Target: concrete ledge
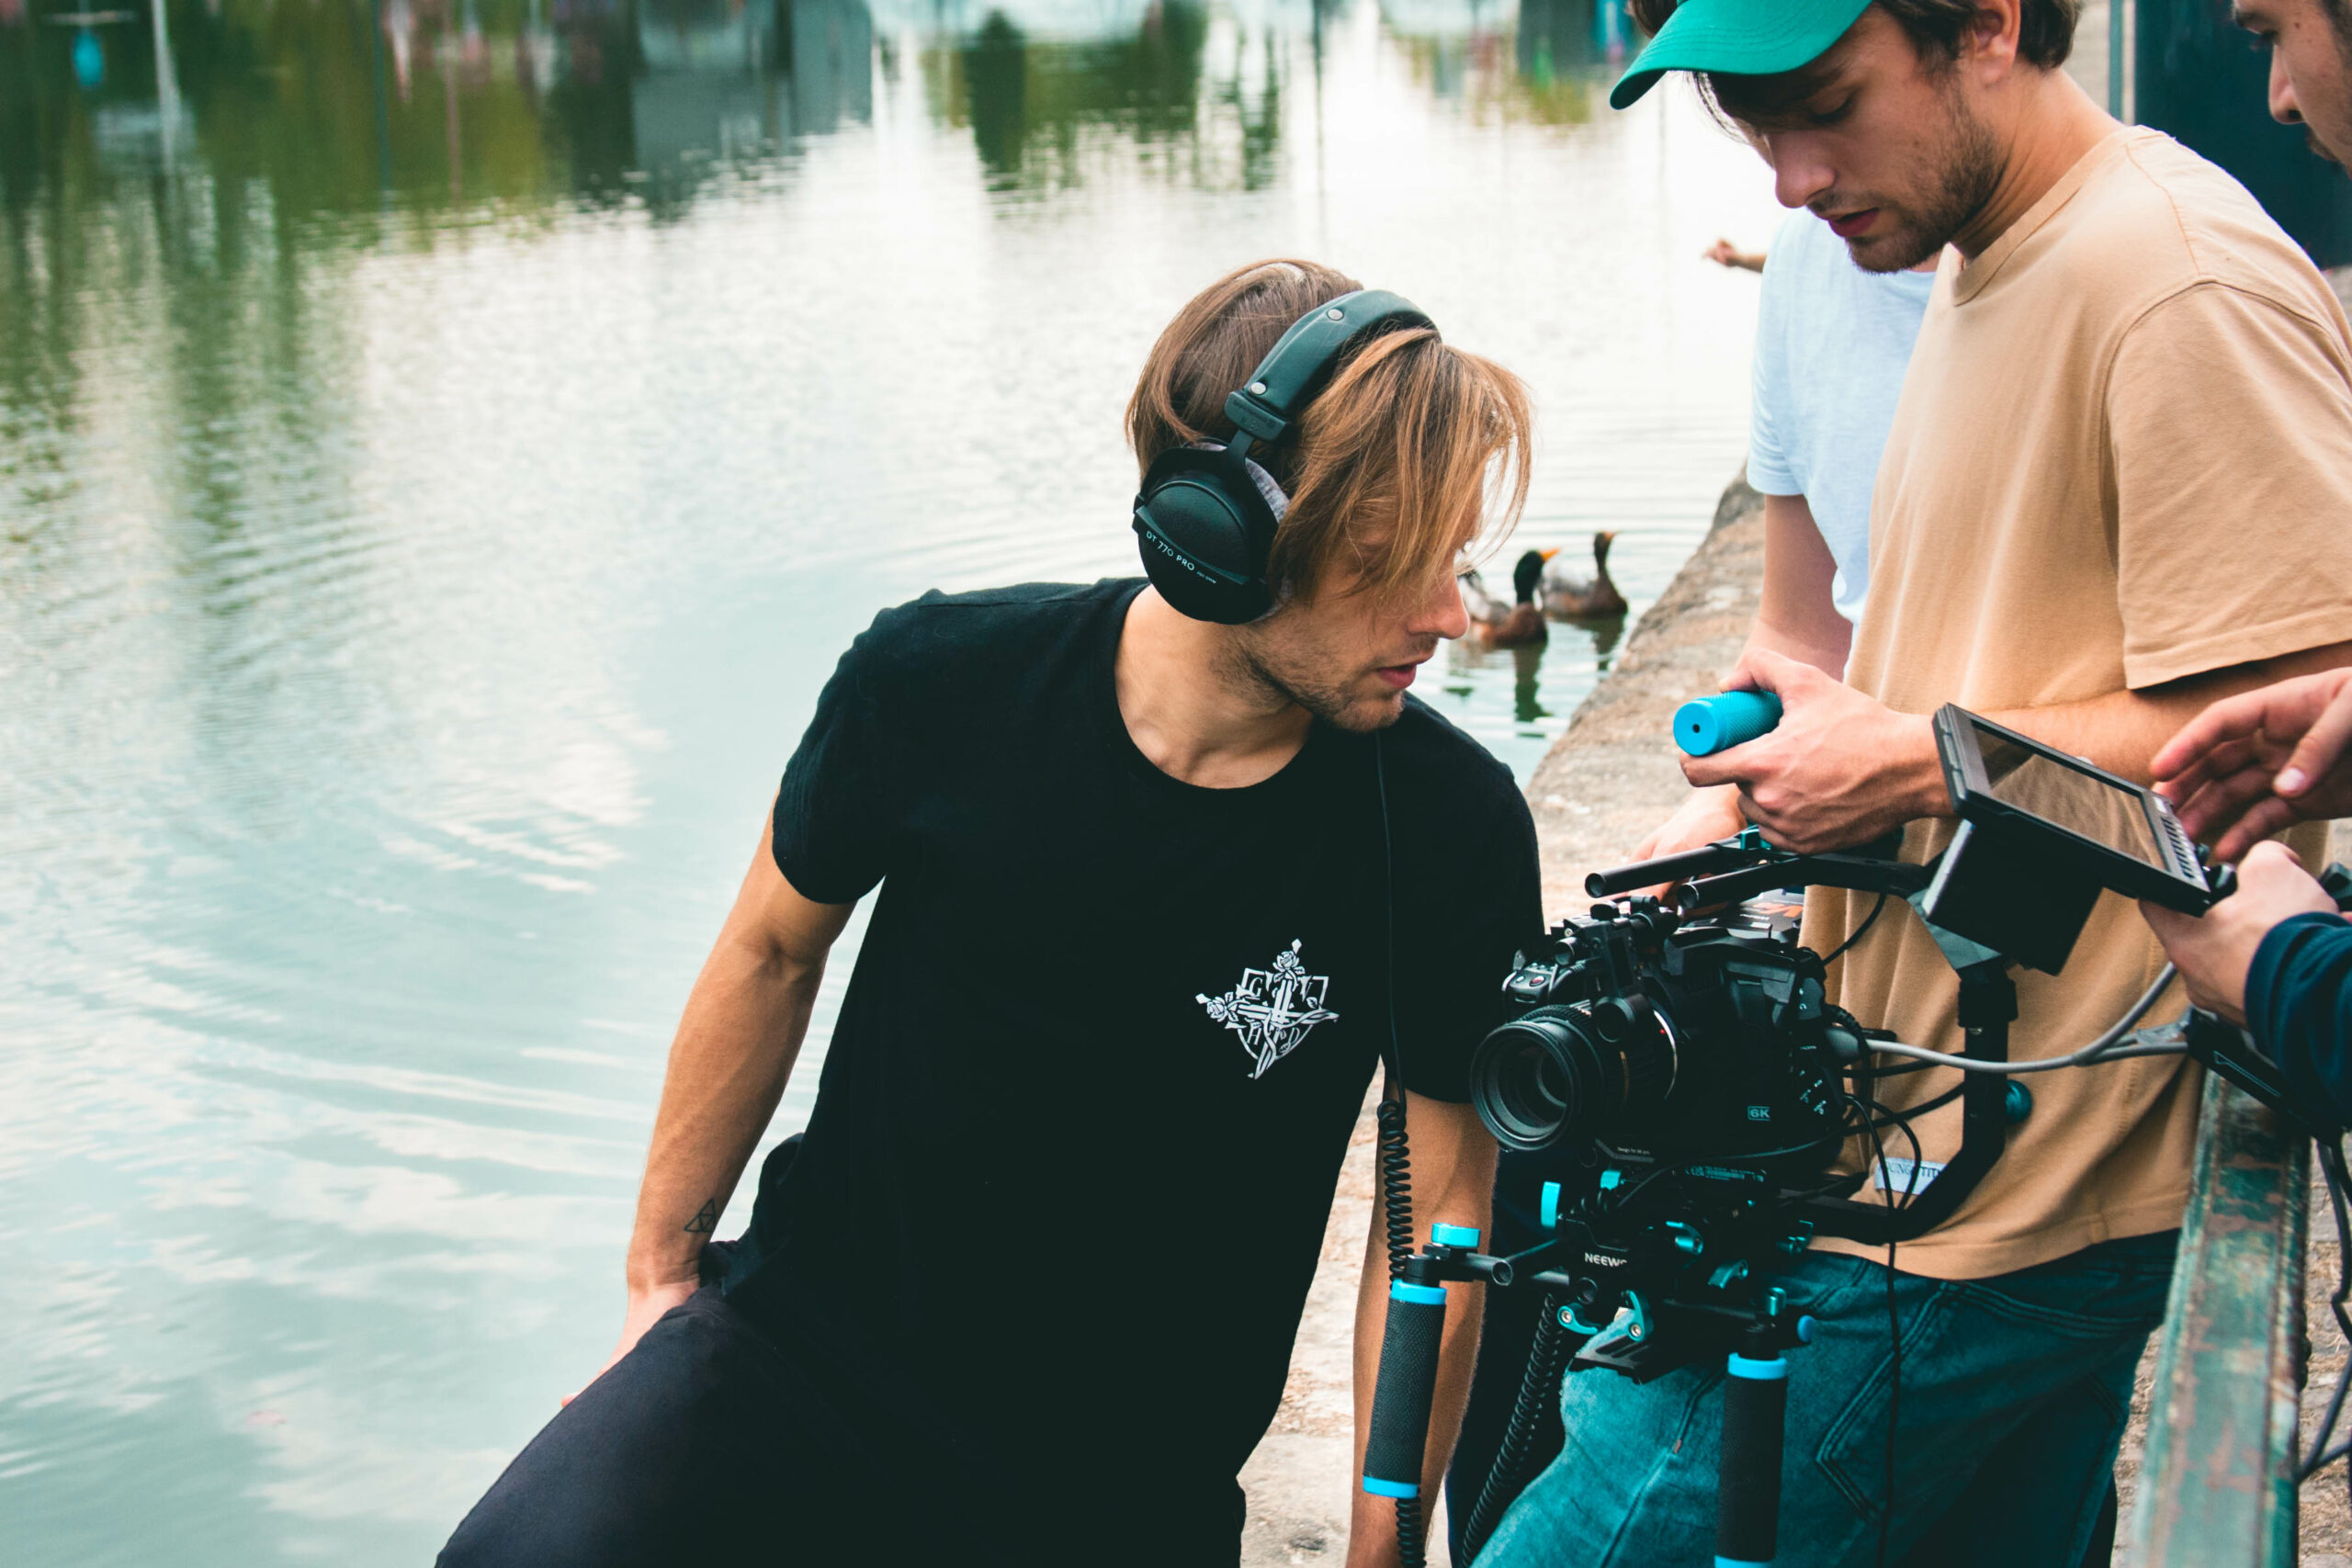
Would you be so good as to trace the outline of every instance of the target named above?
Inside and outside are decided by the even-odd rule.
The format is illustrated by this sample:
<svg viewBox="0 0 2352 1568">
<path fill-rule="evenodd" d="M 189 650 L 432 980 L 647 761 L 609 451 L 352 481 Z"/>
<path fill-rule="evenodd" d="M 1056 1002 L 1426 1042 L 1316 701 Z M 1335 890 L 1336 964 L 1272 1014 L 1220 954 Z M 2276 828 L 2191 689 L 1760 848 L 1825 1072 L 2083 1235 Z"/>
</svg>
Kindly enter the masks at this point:
<svg viewBox="0 0 2352 1568">
<path fill-rule="evenodd" d="M 1645 613 L 1614 665 L 1582 705 L 1533 775 L 1528 791 L 1539 835 L 1547 916 L 1555 919 L 1585 909 L 1584 874 L 1632 860 L 1634 849 L 1688 794 L 1668 734 L 1672 710 L 1683 701 L 1721 690 L 1721 679 L 1736 660 L 1759 602 L 1763 548 L 1762 499 L 1742 478 L 1726 489 L 1709 534 L 1658 600 Z"/>
</svg>

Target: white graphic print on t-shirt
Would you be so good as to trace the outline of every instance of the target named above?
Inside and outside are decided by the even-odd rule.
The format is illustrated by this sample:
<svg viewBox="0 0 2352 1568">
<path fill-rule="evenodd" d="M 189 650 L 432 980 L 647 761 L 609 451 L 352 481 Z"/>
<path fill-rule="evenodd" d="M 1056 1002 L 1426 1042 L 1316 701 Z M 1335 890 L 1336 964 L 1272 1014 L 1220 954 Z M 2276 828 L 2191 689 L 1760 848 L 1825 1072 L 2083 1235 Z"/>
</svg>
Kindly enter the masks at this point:
<svg viewBox="0 0 2352 1568">
<path fill-rule="evenodd" d="M 1212 1020 L 1238 1034 L 1253 1063 L 1250 1076 L 1254 1079 L 1303 1042 L 1317 1023 L 1337 1020 L 1338 1014 L 1323 1007 L 1329 983 L 1328 976 L 1307 975 L 1299 955 L 1303 942 L 1295 939 L 1288 951 L 1278 953 L 1270 969 L 1245 968 L 1240 983 L 1219 998 L 1195 994 Z"/>
</svg>

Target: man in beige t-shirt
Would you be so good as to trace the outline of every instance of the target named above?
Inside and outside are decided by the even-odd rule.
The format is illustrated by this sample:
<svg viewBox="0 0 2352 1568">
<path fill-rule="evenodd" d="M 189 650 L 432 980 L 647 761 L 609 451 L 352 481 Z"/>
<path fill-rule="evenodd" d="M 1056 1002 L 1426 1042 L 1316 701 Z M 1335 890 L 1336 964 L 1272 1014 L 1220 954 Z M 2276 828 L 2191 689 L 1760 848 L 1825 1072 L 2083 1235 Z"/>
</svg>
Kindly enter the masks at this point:
<svg viewBox="0 0 2352 1568">
<path fill-rule="evenodd" d="M 1954 828 L 1928 716 L 1952 701 L 2121 774 L 2146 779 L 2154 750 L 2214 696 L 2352 660 L 2352 352 L 2341 310 L 2308 261 L 2230 177 L 2158 133 L 2119 128 L 2058 71 L 2075 17 L 2072 0 L 1980 0 L 1973 16 L 1890 0 L 1636 0 L 1659 34 L 1617 91 L 1621 102 L 1665 69 L 1690 69 L 1772 164 L 1781 199 L 1827 219 L 1861 266 L 1884 271 L 1946 251 L 1873 492 L 1871 590 L 1843 684 L 1814 666 L 1752 651 L 1731 682 L 1778 691 L 1787 712 L 1775 732 L 1685 768 L 1700 793 L 1645 849 L 1668 853 L 1757 824 L 1772 842 L 1806 852 L 1857 844 L 1904 827 L 1906 860 L 1939 852 Z M 1813 1565 L 1912 1559 L 2072 1568 L 2090 1540 L 2144 1337 L 2161 1314 L 2171 1242 L 2185 1200 L 2199 1083 L 2180 1058 L 2141 1058 L 2032 1077 L 2032 1105 L 1997 1165 L 1947 1224 L 1889 1252 L 1824 1238 L 1782 1281 L 1825 1326 L 1791 1371 L 1781 1558 Z M 1588 1373 L 1567 1385 L 1568 1449 L 1513 1508 L 1483 1562 L 1648 1563 L 1702 1560 L 1712 1534 L 1720 1385 L 1693 1368 L 1641 1387 Z M 2013 1058 L 2049 1057 L 2086 1043 L 2129 1009 L 2164 961 L 2134 907 L 2106 897 L 2058 977 L 2018 970 Z M 1831 971 L 1831 999 L 1909 1043 L 1960 1049 L 1955 975 L 1911 909 L 1894 899 Z M 1825 953 L 1858 933 L 1872 900 L 1820 891 L 1808 901 L 1805 944 Z M 1957 1104 L 1914 1116 L 1927 1180 L 1959 1145 Z M 1959 1075 L 1935 1068 L 1885 1081 L 1879 1096 L 1899 1111 L 1945 1096 Z"/>
</svg>

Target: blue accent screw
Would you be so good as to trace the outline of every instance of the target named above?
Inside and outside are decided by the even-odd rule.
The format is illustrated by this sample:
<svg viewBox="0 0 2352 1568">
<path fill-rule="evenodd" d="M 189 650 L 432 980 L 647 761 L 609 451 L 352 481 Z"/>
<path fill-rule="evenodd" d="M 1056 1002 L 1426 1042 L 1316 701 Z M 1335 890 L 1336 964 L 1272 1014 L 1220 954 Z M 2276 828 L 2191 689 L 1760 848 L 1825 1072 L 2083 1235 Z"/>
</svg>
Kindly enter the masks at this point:
<svg viewBox="0 0 2352 1568">
<path fill-rule="evenodd" d="M 1623 1172 L 1613 1168 L 1603 1170 L 1599 1181 L 1600 1190 L 1606 1191 L 1615 1189 L 1623 1181 Z"/>
<path fill-rule="evenodd" d="M 1480 1242 L 1481 1233 L 1478 1228 L 1437 1222 L 1433 1224 L 1431 1229 L 1431 1245 L 1463 1247 L 1476 1250 Z"/>
<path fill-rule="evenodd" d="M 2032 1095 L 2029 1086 L 2012 1077 L 2006 1088 L 2004 1110 L 2007 1121 L 2012 1125 L 2023 1122 L 2030 1114 L 2033 1103 Z"/>
</svg>

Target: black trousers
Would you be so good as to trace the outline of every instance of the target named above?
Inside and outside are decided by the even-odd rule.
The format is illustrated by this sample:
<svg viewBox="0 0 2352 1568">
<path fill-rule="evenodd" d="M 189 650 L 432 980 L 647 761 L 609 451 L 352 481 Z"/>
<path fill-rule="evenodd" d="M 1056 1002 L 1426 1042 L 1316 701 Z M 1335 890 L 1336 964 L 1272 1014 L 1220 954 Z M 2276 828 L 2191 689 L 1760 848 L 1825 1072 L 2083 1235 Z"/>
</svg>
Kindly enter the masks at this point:
<svg viewBox="0 0 2352 1568">
<path fill-rule="evenodd" d="M 628 1568 L 737 1560 L 784 1565 L 992 1560 L 966 1527 L 955 1541 L 922 1474 L 893 1475 L 888 1457 L 860 1451 L 842 1423 L 742 1313 L 707 1287 L 650 1327 L 633 1352 L 584 1390 L 532 1440 L 458 1527 L 437 1561 L 442 1568 Z"/>
</svg>

